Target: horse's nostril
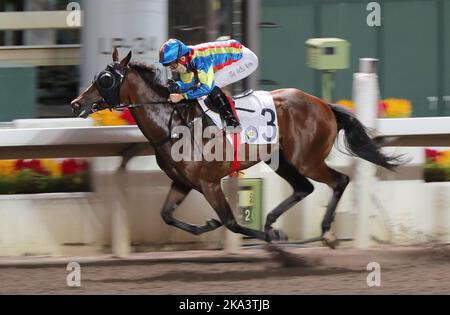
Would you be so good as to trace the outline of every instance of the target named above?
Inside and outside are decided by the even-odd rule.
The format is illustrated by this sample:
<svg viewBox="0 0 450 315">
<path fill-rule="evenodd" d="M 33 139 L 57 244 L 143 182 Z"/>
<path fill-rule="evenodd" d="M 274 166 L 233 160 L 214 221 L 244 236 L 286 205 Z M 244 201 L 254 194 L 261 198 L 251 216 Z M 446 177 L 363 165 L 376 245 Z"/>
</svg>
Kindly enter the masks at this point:
<svg viewBox="0 0 450 315">
<path fill-rule="evenodd" d="M 71 103 L 72 107 L 75 108 L 80 108 L 81 107 L 81 103 L 80 105 L 79 103 L 74 101 L 74 102 Z"/>
</svg>

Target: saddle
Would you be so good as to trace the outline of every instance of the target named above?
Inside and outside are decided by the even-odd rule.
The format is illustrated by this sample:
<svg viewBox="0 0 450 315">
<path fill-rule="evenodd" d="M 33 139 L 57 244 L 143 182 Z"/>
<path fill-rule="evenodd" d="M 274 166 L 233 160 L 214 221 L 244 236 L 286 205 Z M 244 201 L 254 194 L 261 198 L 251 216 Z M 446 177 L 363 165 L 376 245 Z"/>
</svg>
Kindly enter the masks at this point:
<svg viewBox="0 0 450 315">
<path fill-rule="evenodd" d="M 216 113 L 218 113 L 218 110 L 213 100 L 211 95 L 208 95 L 204 100 L 204 102 L 207 107 L 207 108 Z M 250 95 L 254 93 L 254 90 L 250 89 L 251 90 L 247 90 L 239 94 L 232 96 L 233 101 L 234 100 L 237 100 L 245 97 Z"/>
<path fill-rule="evenodd" d="M 250 90 L 233 97 L 235 106 L 242 129 L 240 133 L 240 139 L 241 143 L 256 144 L 273 144 L 278 143 L 278 134 L 277 130 L 278 126 L 277 114 L 273 98 L 270 92 L 264 91 L 252 91 Z M 198 102 L 207 116 L 221 129 L 224 128 L 223 122 L 219 115 L 215 110 L 213 101 L 207 97 L 198 99 Z"/>
</svg>

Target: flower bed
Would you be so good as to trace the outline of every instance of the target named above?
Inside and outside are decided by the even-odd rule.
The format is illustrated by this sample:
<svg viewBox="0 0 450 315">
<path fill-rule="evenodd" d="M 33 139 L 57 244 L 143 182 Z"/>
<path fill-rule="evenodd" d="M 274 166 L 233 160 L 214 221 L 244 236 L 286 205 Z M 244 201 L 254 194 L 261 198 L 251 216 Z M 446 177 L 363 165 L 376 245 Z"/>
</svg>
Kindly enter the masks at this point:
<svg viewBox="0 0 450 315">
<path fill-rule="evenodd" d="M 42 193 L 65 192 L 87 192 L 92 191 L 90 181 L 88 161 L 81 159 L 68 159 L 62 160 L 40 159 L 41 160 L 34 159 L 32 160 L 0 160 L 0 194 L 25 194 Z M 126 108 L 120 111 L 112 110 L 102 110 L 91 115 L 94 121 L 95 125 L 100 126 L 130 125 L 136 124 L 129 110 Z"/>
<path fill-rule="evenodd" d="M 424 167 L 424 176 L 425 182 L 437 182 L 450 181 L 450 150 L 442 150 L 442 151 L 430 149 L 425 149 L 425 155 L 426 161 Z"/>
<path fill-rule="evenodd" d="M 46 160 L 35 160 L 0 160 L 0 194 L 23 194 L 42 193 L 65 192 L 87 192 L 91 190 L 88 161 L 81 159 L 66 159 L 61 161 L 45 159 Z"/>
<path fill-rule="evenodd" d="M 378 117 L 383 118 L 402 118 L 411 117 L 412 109 L 412 105 L 410 101 L 405 99 L 388 98 L 386 99 L 380 100 L 378 107 Z M 345 107 L 350 110 L 354 112 L 354 105 L 352 101 L 344 99 L 335 102 L 338 104 Z"/>
</svg>

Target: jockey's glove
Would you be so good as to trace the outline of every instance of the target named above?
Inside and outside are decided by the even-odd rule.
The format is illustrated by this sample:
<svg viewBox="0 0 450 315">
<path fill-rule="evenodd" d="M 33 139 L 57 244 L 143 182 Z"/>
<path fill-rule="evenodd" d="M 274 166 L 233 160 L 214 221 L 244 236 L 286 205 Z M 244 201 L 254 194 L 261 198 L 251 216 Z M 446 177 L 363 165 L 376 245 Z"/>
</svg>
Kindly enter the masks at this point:
<svg viewBox="0 0 450 315">
<path fill-rule="evenodd" d="M 174 94 L 180 94 L 181 92 L 180 87 L 176 81 L 171 79 L 169 80 L 168 81 L 168 85 L 169 93 Z"/>
</svg>

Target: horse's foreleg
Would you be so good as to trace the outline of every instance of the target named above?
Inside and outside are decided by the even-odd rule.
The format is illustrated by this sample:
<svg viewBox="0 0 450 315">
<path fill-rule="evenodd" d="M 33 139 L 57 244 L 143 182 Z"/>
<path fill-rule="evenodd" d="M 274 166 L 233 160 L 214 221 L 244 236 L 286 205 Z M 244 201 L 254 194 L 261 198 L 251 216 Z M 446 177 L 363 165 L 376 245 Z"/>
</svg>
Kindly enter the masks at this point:
<svg viewBox="0 0 450 315">
<path fill-rule="evenodd" d="M 179 220 L 173 217 L 173 213 L 175 210 L 181 203 L 192 189 L 192 188 L 173 182 L 170 189 L 161 212 L 161 215 L 166 224 L 171 225 L 190 233 L 197 235 L 214 230 L 223 224 L 217 220 L 213 219 L 209 220 L 205 225 L 200 226 L 187 223 Z"/>
<path fill-rule="evenodd" d="M 201 183 L 202 191 L 205 197 L 210 204 L 216 212 L 223 224 L 230 230 L 235 233 L 238 233 L 255 238 L 266 241 L 271 240 L 266 238 L 266 233 L 256 230 L 244 227 L 238 224 L 227 201 L 223 192 L 220 185 L 220 180 L 219 183 L 205 182 Z"/>
<path fill-rule="evenodd" d="M 275 171 L 278 175 L 286 180 L 292 187 L 294 191 L 293 191 L 292 195 L 282 202 L 267 215 L 264 229 L 266 233 L 274 234 L 274 238 L 277 234 L 279 238 L 282 238 L 281 231 L 273 229 L 272 225 L 278 218 L 280 216 L 311 193 L 314 191 L 314 187 L 307 178 L 300 174 L 296 168 L 286 162 L 281 153 L 280 154 L 280 159 L 278 167 Z M 270 165 L 270 161 L 265 162 Z"/>
</svg>

